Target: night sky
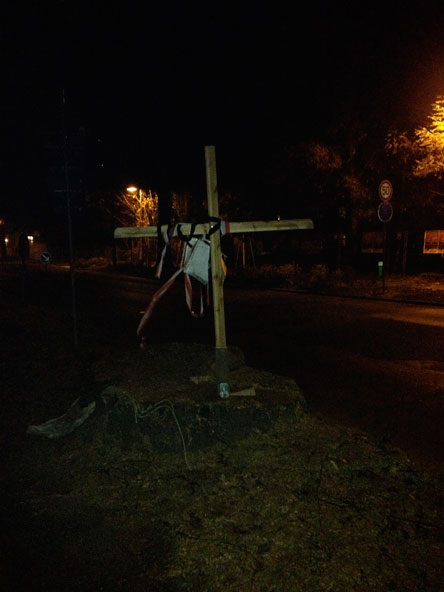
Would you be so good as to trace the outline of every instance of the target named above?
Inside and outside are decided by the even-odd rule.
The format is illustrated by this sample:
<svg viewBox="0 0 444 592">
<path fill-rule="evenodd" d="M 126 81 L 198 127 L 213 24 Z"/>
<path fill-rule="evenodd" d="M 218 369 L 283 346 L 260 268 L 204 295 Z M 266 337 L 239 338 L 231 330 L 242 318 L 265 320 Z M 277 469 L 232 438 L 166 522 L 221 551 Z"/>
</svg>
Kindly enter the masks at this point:
<svg viewBox="0 0 444 592">
<path fill-rule="evenodd" d="M 1 25 L 1 49 L 2 89 L 0 210 L 15 213 L 36 191 L 39 174 L 42 131 L 53 128 L 59 121 L 61 89 L 65 88 L 67 121 L 73 129 L 82 125 L 91 141 L 100 137 L 102 152 L 97 154 L 106 175 L 120 173 L 123 179 L 153 183 L 176 182 L 184 188 L 198 175 L 204 175 L 203 148 L 207 143 L 216 145 L 220 175 L 254 178 L 274 151 L 304 139 L 322 138 L 333 121 L 357 116 L 382 135 L 387 125 L 413 125 L 424 118 L 436 95 L 444 92 L 444 2 L 356 2 L 312 1 L 296 8 L 288 3 L 204 3 L 166 2 L 140 4 L 131 2 L 109 3 L 64 0 L 26 5 L 18 3 L 4 10 Z"/>
</svg>

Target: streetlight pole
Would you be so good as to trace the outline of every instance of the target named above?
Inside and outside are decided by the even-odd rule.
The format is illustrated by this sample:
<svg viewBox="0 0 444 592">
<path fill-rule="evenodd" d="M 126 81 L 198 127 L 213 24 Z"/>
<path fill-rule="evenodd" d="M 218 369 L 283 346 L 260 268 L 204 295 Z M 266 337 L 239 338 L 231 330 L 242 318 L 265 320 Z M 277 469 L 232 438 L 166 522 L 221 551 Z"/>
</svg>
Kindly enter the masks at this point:
<svg viewBox="0 0 444 592">
<path fill-rule="evenodd" d="M 140 188 L 139 190 L 136 186 L 128 186 L 126 189 L 126 191 L 134 196 L 138 191 L 140 192 Z M 131 237 L 131 265 L 133 265 L 133 240 Z M 136 222 L 137 224 L 137 219 Z M 140 193 L 139 194 L 140 197 Z"/>
<path fill-rule="evenodd" d="M 73 340 L 74 348 L 77 349 L 78 345 L 77 312 L 75 277 L 74 262 L 73 239 L 72 218 L 71 203 L 71 190 L 69 174 L 68 157 L 68 140 L 66 128 L 65 113 L 65 93 L 63 88 L 62 93 L 62 124 L 64 171 L 65 189 L 68 227 L 69 249 L 70 272 L 71 282 L 72 304 L 73 328 Z"/>
</svg>

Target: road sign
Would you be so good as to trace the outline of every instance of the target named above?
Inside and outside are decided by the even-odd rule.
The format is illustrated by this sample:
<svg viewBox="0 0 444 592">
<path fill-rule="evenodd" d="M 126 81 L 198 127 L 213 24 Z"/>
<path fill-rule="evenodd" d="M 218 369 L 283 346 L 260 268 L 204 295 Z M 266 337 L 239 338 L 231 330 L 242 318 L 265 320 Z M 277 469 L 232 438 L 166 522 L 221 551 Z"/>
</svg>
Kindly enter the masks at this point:
<svg viewBox="0 0 444 592">
<path fill-rule="evenodd" d="M 393 194 L 393 187 L 390 181 L 388 180 L 383 180 L 379 185 L 379 194 L 380 198 L 384 201 L 389 201 L 391 198 Z"/>
<path fill-rule="evenodd" d="M 52 255 L 48 252 L 42 252 L 40 256 L 40 261 L 45 264 L 53 262 L 52 261 Z"/>
<path fill-rule="evenodd" d="M 391 204 L 387 201 L 384 202 L 384 201 L 379 204 L 378 209 L 377 211 L 379 220 L 384 223 L 388 223 L 392 218 L 393 214 L 393 208 Z"/>
</svg>

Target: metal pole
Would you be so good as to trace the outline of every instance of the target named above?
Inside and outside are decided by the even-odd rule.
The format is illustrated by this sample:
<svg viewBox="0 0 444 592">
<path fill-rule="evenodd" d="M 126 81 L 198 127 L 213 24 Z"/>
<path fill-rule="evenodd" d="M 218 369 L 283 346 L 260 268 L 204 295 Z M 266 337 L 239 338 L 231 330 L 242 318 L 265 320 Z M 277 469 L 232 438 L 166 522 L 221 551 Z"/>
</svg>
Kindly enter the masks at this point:
<svg viewBox="0 0 444 592">
<path fill-rule="evenodd" d="M 78 345 L 77 316 L 76 294 L 74 262 L 73 243 L 72 217 L 71 206 L 71 191 L 69 178 L 68 155 L 68 141 L 66 129 L 65 114 L 65 94 L 63 88 L 62 93 L 62 123 L 63 145 L 64 169 L 67 215 L 68 227 L 69 249 L 70 273 L 71 286 L 72 306 L 73 332 L 73 340 L 74 348 L 77 349 Z"/>
<path fill-rule="evenodd" d="M 385 278 L 386 274 L 387 254 L 387 226 L 384 222 L 383 231 L 383 259 L 382 280 L 382 293 L 384 296 L 385 292 Z"/>
</svg>

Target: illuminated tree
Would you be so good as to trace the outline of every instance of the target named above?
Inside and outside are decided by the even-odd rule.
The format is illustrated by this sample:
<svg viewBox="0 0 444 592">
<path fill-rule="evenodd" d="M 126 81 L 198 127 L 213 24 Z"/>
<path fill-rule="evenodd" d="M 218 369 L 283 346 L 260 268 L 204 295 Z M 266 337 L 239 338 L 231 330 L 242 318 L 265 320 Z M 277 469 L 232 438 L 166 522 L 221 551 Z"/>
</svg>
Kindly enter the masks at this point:
<svg viewBox="0 0 444 592">
<path fill-rule="evenodd" d="M 152 226 L 158 223 L 158 195 L 150 190 L 146 191 L 135 187 L 129 187 L 117 196 L 117 209 L 116 218 L 122 226 Z M 155 244 L 147 238 L 137 239 L 137 258 L 140 263 L 144 262 L 148 263 L 150 259 L 156 257 Z"/>
<path fill-rule="evenodd" d="M 416 147 L 419 154 L 413 169 L 413 175 L 420 177 L 425 177 L 429 175 L 434 175 L 441 178 L 444 172 L 444 98 L 438 98 L 432 106 L 432 112 L 429 118 L 431 124 L 427 127 L 422 127 L 415 130 Z"/>
<path fill-rule="evenodd" d="M 123 225 L 144 226 L 148 226 L 157 224 L 158 214 L 158 195 L 150 190 L 146 191 L 133 187 L 129 187 L 118 196 L 117 201 L 119 208 L 119 220 Z"/>
<path fill-rule="evenodd" d="M 392 167 L 400 172 L 403 186 L 402 193 L 402 206 L 407 218 L 414 216 L 418 222 L 422 218 L 422 223 L 426 223 L 427 211 L 423 205 L 428 205 L 432 207 L 432 216 L 444 215 L 444 204 L 441 199 L 444 194 L 442 187 L 442 181 L 444 173 L 444 98 L 438 97 L 431 107 L 431 112 L 428 118 L 430 124 L 408 131 L 391 131 L 387 134 L 385 146 L 387 155 L 393 157 Z"/>
<path fill-rule="evenodd" d="M 444 98 L 438 98 L 432 106 L 432 111 L 428 118 L 430 122 L 429 126 L 419 127 L 412 132 L 392 130 L 387 134 L 385 147 L 388 154 L 396 157 L 408 176 L 420 178 L 431 176 L 442 177 L 444 172 Z"/>
</svg>

